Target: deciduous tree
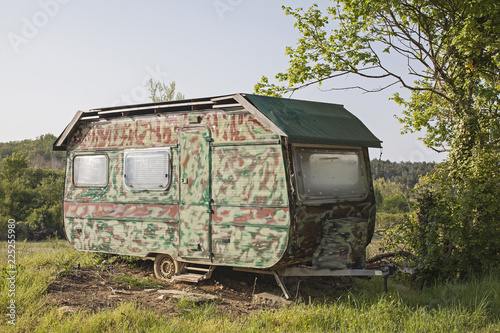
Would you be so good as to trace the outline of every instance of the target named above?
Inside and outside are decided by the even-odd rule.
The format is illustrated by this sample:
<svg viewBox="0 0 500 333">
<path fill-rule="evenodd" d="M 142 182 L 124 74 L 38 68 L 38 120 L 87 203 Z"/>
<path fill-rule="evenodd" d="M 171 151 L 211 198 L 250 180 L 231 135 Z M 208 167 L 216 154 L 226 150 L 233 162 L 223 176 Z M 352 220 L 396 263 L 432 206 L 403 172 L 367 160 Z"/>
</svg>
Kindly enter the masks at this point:
<svg viewBox="0 0 500 333">
<path fill-rule="evenodd" d="M 359 85 L 347 87 L 342 85 L 331 89 L 359 89 L 365 91 L 379 91 L 394 85 L 399 85 L 411 91 L 411 97 L 405 99 L 397 93 L 392 98 L 405 108 L 400 119 L 406 131 L 427 131 L 423 142 L 437 150 L 451 150 L 452 156 L 458 161 L 470 156 L 472 148 L 478 146 L 498 145 L 500 138 L 500 114 L 498 108 L 500 89 L 500 3 L 496 0 L 338 0 L 322 12 L 316 4 L 307 10 L 284 7 L 285 13 L 296 18 L 295 25 L 301 36 L 296 47 L 287 47 L 286 54 L 290 57 L 288 70 L 275 76 L 283 85 L 270 83 L 266 76 L 255 87 L 257 94 L 280 95 L 311 85 L 320 84 L 328 80 L 335 82 L 336 78 L 348 75 L 360 77 Z"/>
<path fill-rule="evenodd" d="M 449 152 L 447 162 L 437 166 L 435 174 L 422 184 L 417 210 L 398 231 L 396 246 L 406 244 L 417 254 L 416 266 L 421 273 L 422 280 L 462 276 L 486 270 L 500 260 L 500 227 L 498 197 L 500 193 L 500 179 L 496 170 L 500 170 L 500 2 L 493 0 L 338 0 L 322 11 L 316 4 L 307 10 L 284 7 L 285 12 L 296 19 L 295 26 L 301 35 L 296 47 L 288 47 L 285 52 L 289 57 L 289 68 L 275 77 L 280 83 L 271 83 L 266 76 L 255 87 L 257 94 L 282 95 L 312 85 L 320 85 L 326 81 L 339 82 L 337 78 L 347 75 L 357 77 L 360 83 L 352 86 L 340 85 L 329 90 L 357 89 L 367 92 L 376 92 L 396 85 L 406 88 L 410 93 L 408 98 L 395 93 L 392 99 L 404 108 L 399 120 L 403 125 L 403 132 L 425 131 L 424 143 L 433 150 Z"/>
<path fill-rule="evenodd" d="M 153 102 L 160 102 L 165 101 L 180 100 L 185 99 L 185 95 L 179 92 L 175 93 L 176 85 L 175 81 L 169 82 L 171 83 L 167 85 L 166 83 L 159 81 L 160 80 L 154 81 L 152 78 L 147 82 L 146 87 L 150 93 L 150 97 Z"/>
</svg>

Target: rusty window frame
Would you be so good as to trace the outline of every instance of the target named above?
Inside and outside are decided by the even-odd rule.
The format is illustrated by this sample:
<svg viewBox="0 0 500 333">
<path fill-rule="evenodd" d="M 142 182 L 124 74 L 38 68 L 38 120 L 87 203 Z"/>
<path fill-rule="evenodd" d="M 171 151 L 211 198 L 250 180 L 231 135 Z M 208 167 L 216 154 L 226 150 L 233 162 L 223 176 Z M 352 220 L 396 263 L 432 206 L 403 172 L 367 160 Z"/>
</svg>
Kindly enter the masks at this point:
<svg viewBox="0 0 500 333">
<path fill-rule="evenodd" d="M 124 151 L 123 164 L 123 180 L 125 188 L 131 191 L 164 191 L 168 189 L 170 185 L 172 176 L 171 156 L 170 147 L 158 147 L 160 148 L 130 149 Z M 147 159 L 155 155 L 162 156 L 165 160 L 159 162 L 163 164 L 160 169 L 155 169 L 159 165 L 147 165 Z M 146 163 L 132 165 L 128 162 L 135 158 L 139 158 L 143 155 L 142 157 Z M 158 172 L 153 175 L 152 184 L 143 184 L 147 176 L 151 176 L 151 172 Z M 133 181 L 138 181 L 138 183 L 133 183 Z M 162 179 L 162 181 L 157 180 Z"/>
<path fill-rule="evenodd" d="M 80 187 L 106 187 L 109 182 L 109 159 L 108 155 L 104 154 L 79 154 L 74 156 L 73 155 L 72 168 L 72 181 L 75 186 Z M 80 179 L 81 177 L 79 175 L 80 171 L 89 171 L 86 176 L 90 176 L 98 174 L 95 169 L 91 170 L 88 170 L 88 165 L 87 168 L 80 167 L 80 163 L 76 161 L 94 158 L 95 160 L 96 156 L 98 158 L 104 157 L 104 164 L 102 168 L 105 173 L 105 177 L 103 177 L 103 181 L 99 182 L 81 182 Z"/>
<path fill-rule="evenodd" d="M 298 196 L 302 203 L 318 204 L 350 200 L 362 200 L 366 198 L 368 194 L 368 182 L 365 163 L 362 149 L 356 148 L 350 148 L 346 149 L 334 147 L 322 147 L 300 146 L 295 146 L 293 150 L 294 154 L 294 161 L 296 176 L 295 175 Z M 311 152 L 344 155 L 351 154 L 357 154 L 357 167 L 359 179 L 357 185 L 362 189 L 352 195 L 348 195 L 342 192 L 338 195 L 322 194 L 309 195 L 306 193 L 303 175 L 304 171 L 304 167 L 301 161 L 301 152 Z"/>
</svg>

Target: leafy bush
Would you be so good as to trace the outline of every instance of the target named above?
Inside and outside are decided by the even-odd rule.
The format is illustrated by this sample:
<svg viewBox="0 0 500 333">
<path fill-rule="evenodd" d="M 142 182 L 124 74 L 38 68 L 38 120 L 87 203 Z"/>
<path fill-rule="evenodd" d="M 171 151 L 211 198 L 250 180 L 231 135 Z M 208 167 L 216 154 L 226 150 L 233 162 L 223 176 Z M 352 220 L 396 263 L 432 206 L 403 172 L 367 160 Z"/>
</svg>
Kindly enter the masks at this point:
<svg viewBox="0 0 500 333">
<path fill-rule="evenodd" d="M 50 236 L 63 234 L 62 213 L 62 197 L 64 182 L 64 172 L 59 170 L 42 168 L 35 168 L 29 167 L 30 163 L 29 159 L 20 153 L 15 153 L 3 159 L 0 174 L 0 239 L 5 237 L 8 220 L 13 218 L 16 222 L 17 237 L 37 240 L 44 239 Z"/>
<path fill-rule="evenodd" d="M 388 214 L 404 214 L 410 212 L 412 209 L 412 202 L 410 196 L 411 191 L 409 187 L 401 183 L 398 183 L 380 178 L 373 181 L 377 209 L 377 213 Z"/>
<path fill-rule="evenodd" d="M 461 172 L 457 175 L 457 168 L 448 161 L 437 166 L 434 173 L 422 179 L 416 190 L 416 202 L 417 210 L 388 233 L 386 240 L 390 249 L 403 247 L 416 255 L 414 266 L 417 271 L 417 278 L 422 283 L 429 283 L 439 279 L 462 278 L 483 273 L 498 265 L 500 261 L 500 206 L 497 201 L 500 196 L 500 155 L 493 151 L 476 150 L 466 164 L 460 167 Z"/>
</svg>

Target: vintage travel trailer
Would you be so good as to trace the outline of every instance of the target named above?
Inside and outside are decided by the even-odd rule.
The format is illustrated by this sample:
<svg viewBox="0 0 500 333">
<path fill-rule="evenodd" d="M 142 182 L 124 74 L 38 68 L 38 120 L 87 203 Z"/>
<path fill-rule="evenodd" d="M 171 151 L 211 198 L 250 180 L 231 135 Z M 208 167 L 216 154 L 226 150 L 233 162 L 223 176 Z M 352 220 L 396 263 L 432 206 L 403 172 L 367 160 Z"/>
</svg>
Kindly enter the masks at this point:
<svg viewBox="0 0 500 333">
<path fill-rule="evenodd" d="M 373 235 L 375 220 L 375 203 L 369 164 L 368 147 L 380 147 L 380 142 L 359 120 L 340 105 L 246 94 L 232 95 L 157 103 L 100 108 L 78 112 L 54 144 L 54 149 L 67 151 L 66 177 L 64 195 L 64 222 L 67 238 L 74 248 L 79 250 L 155 258 L 155 273 L 158 278 L 198 281 L 209 277 L 215 266 L 231 266 L 239 269 L 273 274 L 287 296 L 281 277 L 292 275 L 381 275 L 379 271 L 365 269 L 365 250 Z"/>
</svg>

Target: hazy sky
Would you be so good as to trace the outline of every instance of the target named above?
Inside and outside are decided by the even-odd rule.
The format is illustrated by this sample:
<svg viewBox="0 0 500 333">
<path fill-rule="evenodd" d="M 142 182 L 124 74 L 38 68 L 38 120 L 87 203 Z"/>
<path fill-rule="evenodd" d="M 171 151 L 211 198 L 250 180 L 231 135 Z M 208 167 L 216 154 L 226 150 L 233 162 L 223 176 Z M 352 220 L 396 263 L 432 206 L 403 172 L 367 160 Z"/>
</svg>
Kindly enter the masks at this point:
<svg viewBox="0 0 500 333">
<path fill-rule="evenodd" d="M 77 111 L 106 106 L 149 102 L 144 84 L 150 77 L 167 82 L 175 80 L 178 88 L 188 98 L 207 97 L 240 92 L 251 93 L 262 75 L 272 76 L 286 68 L 288 59 L 284 54 L 285 46 L 295 46 L 299 33 L 293 28 L 294 20 L 284 14 L 281 4 L 306 7 L 314 1 L 216 0 L 195 1 L 151 0 L 147 1 L 115 0 L 104 1 L 52 0 L 27 1 L 0 0 L 0 142 L 26 139 L 49 133 L 59 135 Z M 400 135 L 401 127 L 394 115 L 400 113 L 399 107 L 388 99 L 394 90 L 376 94 L 364 94 L 360 91 L 322 92 L 315 86 L 294 93 L 293 98 L 342 104 L 360 119 L 383 143 L 383 158 L 395 161 L 439 161 L 444 155 L 434 153 L 417 141 L 418 135 Z M 342 86 L 346 79 L 340 78 L 329 86 Z M 381 152 L 377 149 L 370 152 L 372 158 L 377 158 Z M 315 1 L 325 5 L 329 1 Z"/>
</svg>

